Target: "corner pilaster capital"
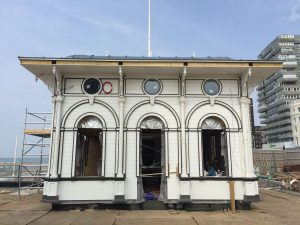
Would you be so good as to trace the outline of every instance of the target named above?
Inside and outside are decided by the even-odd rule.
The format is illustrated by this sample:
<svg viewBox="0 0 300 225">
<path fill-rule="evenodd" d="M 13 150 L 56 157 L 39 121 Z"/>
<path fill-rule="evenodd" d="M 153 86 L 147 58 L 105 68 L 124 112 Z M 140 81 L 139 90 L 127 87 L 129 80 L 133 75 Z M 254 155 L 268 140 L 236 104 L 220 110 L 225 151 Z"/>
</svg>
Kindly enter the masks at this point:
<svg viewBox="0 0 300 225">
<path fill-rule="evenodd" d="M 245 104 L 250 104 L 250 99 L 246 97 L 240 97 L 240 103 Z"/>
<path fill-rule="evenodd" d="M 56 102 L 62 102 L 63 100 L 63 96 L 61 95 L 57 95 L 55 99 Z"/>
<path fill-rule="evenodd" d="M 120 103 L 124 104 L 125 102 L 125 97 L 123 96 L 119 96 L 119 103 L 122 104 Z"/>
<path fill-rule="evenodd" d="M 185 103 L 186 102 L 186 98 L 183 96 L 181 96 L 179 100 L 180 100 L 180 103 Z"/>
</svg>

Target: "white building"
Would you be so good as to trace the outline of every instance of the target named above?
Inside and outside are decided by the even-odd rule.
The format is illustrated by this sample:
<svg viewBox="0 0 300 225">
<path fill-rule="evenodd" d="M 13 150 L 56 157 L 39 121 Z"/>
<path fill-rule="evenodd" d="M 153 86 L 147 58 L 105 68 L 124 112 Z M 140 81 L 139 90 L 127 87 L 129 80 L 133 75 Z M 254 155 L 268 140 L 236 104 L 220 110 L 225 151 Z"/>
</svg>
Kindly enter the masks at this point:
<svg viewBox="0 0 300 225">
<path fill-rule="evenodd" d="M 226 203 L 230 200 L 229 181 L 235 181 L 235 199 L 247 202 L 258 201 L 258 184 L 253 169 L 249 112 L 249 90 L 268 76 L 280 69 L 282 63 L 273 61 L 243 60 L 233 60 L 226 58 L 172 58 L 71 56 L 66 58 L 41 58 L 19 57 L 21 64 L 49 87 L 53 94 L 53 118 L 51 156 L 49 166 L 49 174 L 44 185 L 44 201 L 56 204 L 87 203 L 139 203 L 144 201 L 145 193 L 157 194 L 163 203 Z"/>
<path fill-rule="evenodd" d="M 291 122 L 292 131 L 294 143 L 294 146 L 300 146 L 300 98 L 299 100 L 295 100 L 290 103 Z"/>
</svg>

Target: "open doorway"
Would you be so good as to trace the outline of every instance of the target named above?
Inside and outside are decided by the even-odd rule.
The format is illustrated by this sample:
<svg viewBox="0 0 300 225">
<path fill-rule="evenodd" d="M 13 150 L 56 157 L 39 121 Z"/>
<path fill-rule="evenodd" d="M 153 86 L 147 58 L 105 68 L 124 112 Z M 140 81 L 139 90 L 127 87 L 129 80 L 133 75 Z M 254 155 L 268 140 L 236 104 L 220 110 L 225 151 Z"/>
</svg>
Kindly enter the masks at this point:
<svg viewBox="0 0 300 225">
<path fill-rule="evenodd" d="M 100 121 L 97 117 L 93 116 L 87 116 L 81 120 L 78 126 L 77 138 L 76 147 L 76 155 L 75 176 L 101 176 L 102 160 L 102 142 L 103 138 L 102 125 Z"/>
<path fill-rule="evenodd" d="M 202 140 L 203 158 L 204 176 L 228 176 L 228 156 L 227 152 L 226 133 L 224 124 L 219 118 L 213 117 L 209 117 L 203 122 L 201 127 L 202 129 Z"/>
<path fill-rule="evenodd" d="M 145 200 L 163 200 L 164 187 L 165 179 L 165 170 L 164 159 L 165 161 L 164 152 L 164 138 L 163 123 L 157 118 L 155 117 L 145 118 L 141 125 L 140 138 L 140 174 L 143 193 Z"/>
</svg>

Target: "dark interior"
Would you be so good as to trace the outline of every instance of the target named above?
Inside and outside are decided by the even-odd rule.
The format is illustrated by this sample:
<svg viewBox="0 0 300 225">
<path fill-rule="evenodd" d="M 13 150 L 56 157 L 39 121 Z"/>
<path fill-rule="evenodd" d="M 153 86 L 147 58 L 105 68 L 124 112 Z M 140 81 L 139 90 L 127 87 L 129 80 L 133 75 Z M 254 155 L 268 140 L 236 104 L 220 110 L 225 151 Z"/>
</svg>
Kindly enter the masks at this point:
<svg viewBox="0 0 300 225">
<path fill-rule="evenodd" d="M 151 192 L 159 195 L 160 190 L 161 178 L 162 169 L 161 160 L 161 141 L 162 131 L 159 129 L 142 129 L 141 134 L 141 164 L 140 166 L 143 186 L 144 192 L 147 193 Z"/>
<path fill-rule="evenodd" d="M 223 172 L 221 173 L 226 176 L 225 159 L 221 152 L 221 147 L 222 149 L 221 142 L 221 133 L 225 131 L 223 130 L 209 130 L 204 129 L 203 131 L 202 129 L 203 157 L 203 161 L 204 169 L 208 172 L 212 166 L 216 172 Z M 209 175 L 207 176 L 211 176 L 213 175 Z"/>
<path fill-rule="evenodd" d="M 102 145 L 101 141 L 102 137 L 102 130 L 93 128 L 79 128 L 78 130 L 76 158 L 77 158 L 76 172 L 76 176 L 99 176 L 101 171 L 102 151 Z"/>
</svg>

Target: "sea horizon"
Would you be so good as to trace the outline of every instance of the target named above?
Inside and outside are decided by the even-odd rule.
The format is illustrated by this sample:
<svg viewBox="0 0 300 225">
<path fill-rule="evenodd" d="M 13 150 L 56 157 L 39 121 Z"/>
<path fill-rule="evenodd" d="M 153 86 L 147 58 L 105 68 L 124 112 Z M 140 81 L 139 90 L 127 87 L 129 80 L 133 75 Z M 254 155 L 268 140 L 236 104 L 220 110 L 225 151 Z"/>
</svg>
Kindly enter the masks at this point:
<svg viewBox="0 0 300 225">
<path fill-rule="evenodd" d="M 38 157 L 24 157 L 23 160 L 23 162 L 27 163 L 31 163 L 36 164 L 40 163 L 40 158 Z M 0 157 L 0 164 L 3 163 L 14 163 L 14 158 L 12 157 Z M 46 157 L 43 157 L 42 160 L 42 164 L 46 164 L 48 163 L 48 159 L 50 158 Z M 21 161 L 21 157 L 17 157 L 16 159 L 16 163 L 20 163 Z"/>
</svg>

